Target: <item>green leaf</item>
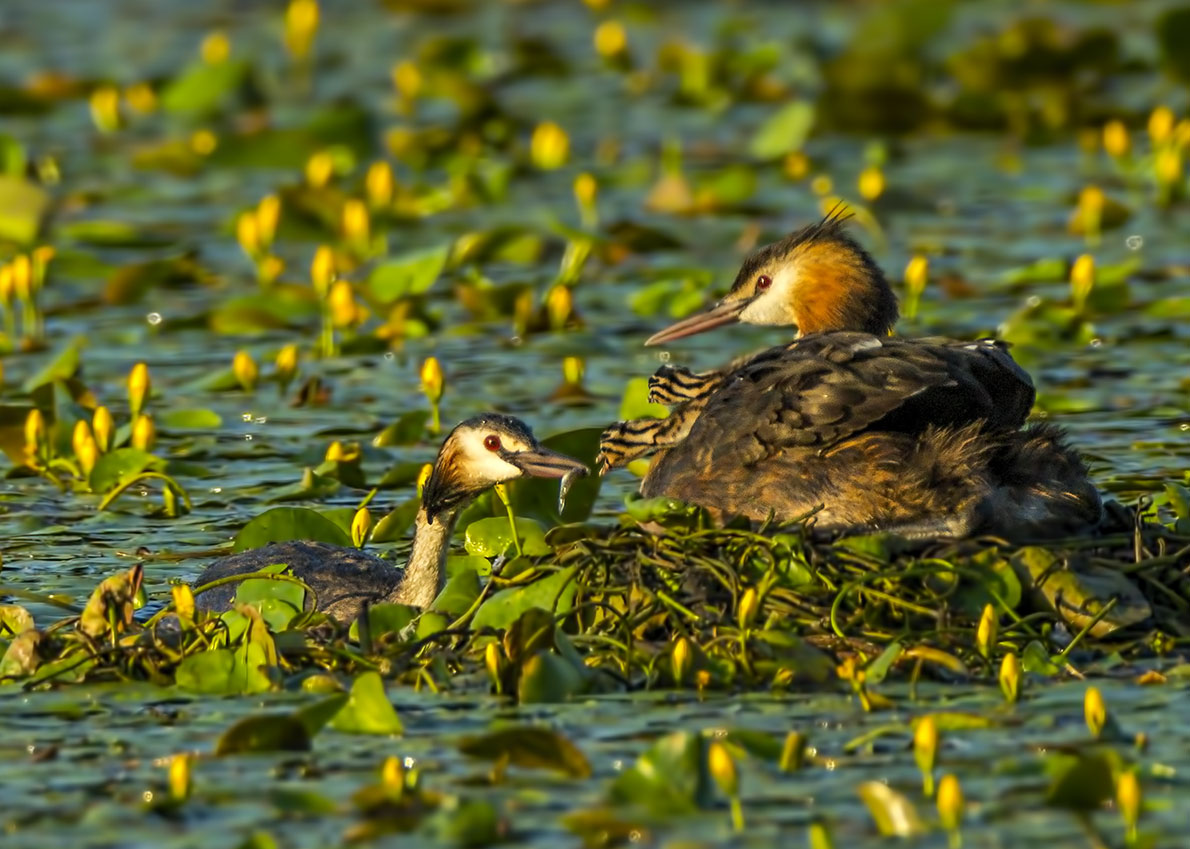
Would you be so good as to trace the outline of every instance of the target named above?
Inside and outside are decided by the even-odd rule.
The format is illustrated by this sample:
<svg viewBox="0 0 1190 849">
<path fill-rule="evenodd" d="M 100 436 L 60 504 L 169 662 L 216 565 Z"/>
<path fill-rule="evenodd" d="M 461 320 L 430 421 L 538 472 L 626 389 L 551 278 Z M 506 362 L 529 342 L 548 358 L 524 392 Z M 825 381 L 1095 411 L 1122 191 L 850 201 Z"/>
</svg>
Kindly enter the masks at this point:
<svg viewBox="0 0 1190 849">
<path fill-rule="evenodd" d="M 564 657 L 549 651 L 541 651 L 529 658 L 522 667 L 517 687 L 518 703 L 526 704 L 562 703 L 584 691 L 587 680 L 583 673 Z"/>
<path fill-rule="evenodd" d="M 395 634 L 400 632 L 414 620 L 419 613 L 418 609 L 407 605 L 391 603 L 379 603 L 368 608 L 368 619 L 371 636 L 374 641 L 385 634 Z M 354 641 L 359 642 L 359 623 L 358 619 L 351 624 L 349 632 L 349 638 Z"/>
<path fill-rule="evenodd" d="M 372 444 L 377 447 L 384 447 L 398 445 L 409 445 L 417 443 L 426 432 L 426 424 L 430 417 L 430 412 L 426 410 L 412 410 L 403 414 L 392 424 L 383 429 L 373 440 Z"/>
<path fill-rule="evenodd" d="M 554 479 L 522 478 L 512 482 L 509 486 L 510 499 L 515 515 L 540 520 L 548 525 L 585 521 L 590 515 L 601 488 L 602 476 L 590 474 L 585 477 L 576 479 L 568 492 L 563 513 L 558 512 L 559 481 Z M 554 435 L 541 441 L 544 446 L 592 465 L 598 450 L 602 430 L 598 428 L 585 428 Z"/>
<path fill-rule="evenodd" d="M 655 815 L 670 816 L 694 813 L 700 809 L 710 809 L 714 804 L 707 762 L 707 740 L 700 734 L 682 731 L 664 736 L 651 746 L 632 767 L 624 771 L 612 782 L 609 793 L 612 802 L 643 807 Z"/>
<path fill-rule="evenodd" d="M 620 420 L 626 421 L 641 418 L 665 418 L 668 414 L 667 408 L 663 405 L 649 403 L 648 399 L 649 391 L 647 378 L 637 377 L 629 380 L 626 385 L 621 404 L 619 415 Z"/>
<path fill-rule="evenodd" d="M 277 631 L 284 629 L 294 617 L 303 612 L 306 592 L 303 587 L 290 581 L 255 578 L 242 581 L 238 584 L 234 600 L 236 604 L 250 605 L 257 608 L 270 629 Z"/>
<path fill-rule="evenodd" d="M 51 197 L 45 190 L 22 175 L 0 174 L 0 240 L 11 242 L 21 245 L 30 245 L 35 241 L 40 231 L 43 218 L 49 207 Z"/>
<path fill-rule="evenodd" d="M 468 525 L 465 534 L 465 548 L 469 554 L 491 558 L 516 552 L 511 527 L 506 516 L 498 516 L 478 520 Z M 531 519 L 524 518 L 517 516 L 515 521 L 522 552 L 528 556 L 539 556 L 549 554 L 552 550 L 544 540 L 545 532 L 541 524 Z"/>
<path fill-rule="evenodd" d="M 807 101 L 795 101 L 787 105 L 771 116 L 758 130 L 751 142 L 749 150 L 752 156 L 759 159 L 773 159 L 800 149 L 808 138 L 815 121 L 815 106 Z"/>
<path fill-rule="evenodd" d="M 1045 760 L 1045 771 L 1052 779 L 1046 793 L 1046 801 L 1048 805 L 1079 811 L 1094 811 L 1114 796 L 1114 786 L 1112 760 L 1119 764 L 1119 756 L 1108 750 L 1090 752 L 1056 753 Z"/>
<path fill-rule="evenodd" d="M 334 718 L 348 702 L 349 694 L 345 692 L 337 692 L 301 708 L 294 713 L 294 717 L 302 723 L 309 737 L 313 738 L 319 730 Z"/>
<path fill-rule="evenodd" d="M 61 380 L 66 380 L 73 377 L 77 374 L 81 359 L 81 348 L 87 343 L 84 337 L 75 337 L 42 368 L 24 381 L 22 385 L 22 392 L 31 393 L 39 387 Z"/>
<path fill-rule="evenodd" d="M 163 411 L 157 415 L 157 422 L 161 428 L 173 430 L 213 430 L 222 426 L 222 418 L 214 411 L 202 408 L 195 408 L 191 409 L 171 409 Z"/>
<path fill-rule="evenodd" d="M 415 497 L 397 506 L 377 522 L 373 530 L 371 540 L 372 544 L 378 544 L 396 541 L 402 539 L 415 520 L 420 504 L 420 499 Z"/>
<path fill-rule="evenodd" d="M 378 673 L 371 671 L 358 675 L 353 684 L 347 702 L 330 723 L 336 730 L 352 733 L 381 734 L 385 735 L 402 734 L 403 726 L 385 692 L 383 681 Z"/>
<path fill-rule="evenodd" d="M 311 737 L 301 719 L 292 714 L 259 714 L 246 717 L 233 724 L 218 740 L 214 752 L 216 756 L 250 753 L 285 751 L 308 751 L 311 747 Z"/>
<path fill-rule="evenodd" d="M 125 481 L 148 469 L 159 470 L 164 467 L 164 462 L 159 458 L 139 448 L 126 447 L 120 448 L 100 456 L 92 470 L 89 480 L 91 491 L 100 494 L 106 493 L 116 488 Z"/>
<path fill-rule="evenodd" d="M 1157 41 L 1160 47 L 1163 63 L 1171 75 L 1186 83 L 1190 83 L 1190 50 L 1186 49 L 1190 41 L 1190 6 L 1181 6 L 1167 11 L 1158 18 L 1155 25 Z"/>
<path fill-rule="evenodd" d="M 175 679 L 179 688 L 195 692 L 220 695 L 233 692 L 228 684 L 235 662 L 235 652 L 229 649 L 219 649 L 202 651 L 185 657 L 177 668 Z"/>
<path fill-rule="evenodd" d="M 24 607 L 14 604 L 0 604 L 0 635 L 16 636 L 34 627 L 34 621 L 32 616 Z"/>
<path fill-rule="evenodd" d="M 481 586 L 478 572 L 473 569 L 462 569 L 448 579 L 446 585 L 430 606 L 430 610 L 444 613 L 457 617 L 468 611 L 480 594 Z"/>
<path fill-rule="evenodd" d="M 467 756 L 492 761 L 503 761 L 522 768 L 551 770 L 575 778 L 588 778 L 591 774 L 591 768 L 587 759 L 572 741 L 552 730 L 540 727 L 519 725 L 504 728 L 479 736 L 464 737 L 459 746 L 460 751 Z"/>
<path fill-rule="evenodd" d="M 277 507 L 269 510 L 253 519 L 239 531 L 233 543 L 233 553 L 261 547 L 270 543 L 297 540 L 320 541 L 348 547 L 352 544 L 349 535 L 335 522 L 312 509 L 299 507 Z"/>
<path fill-rule="evenodd" d="M 450 245 L 444 244 L 436 247 L 412 252 L 380 264 L 373 269 L 366 282 L 367 288 L 378 301 L 387 304 L 406 296 L 424 293 L 433 285 L 445 266 L 449 253 Z"/>
<path fill-rule="evenodd" d="M 524 586 L 512 587 L 500 591 L 491 596 L 481 605 L 472 622 L 472 628 L 492 627 L 499 629 L 507 628 L 529 609 L 538 608 L 560 614 L 568 612 L 572 607 L 577 588 L 572 579 L 577 568 L 572 566 L 560 570 L 547 577 Z"/>
<path fill-rule="evenodd" d="M 162 108 L 168 112 L 186 114 L 202 117 L 215 112 L 229 96 L 245 85 L 251 67 L 245 60 L 226 60 L 213 63 L 202 61 L 194 63 L 163 89 L 160 100 Z"/>
</svg>

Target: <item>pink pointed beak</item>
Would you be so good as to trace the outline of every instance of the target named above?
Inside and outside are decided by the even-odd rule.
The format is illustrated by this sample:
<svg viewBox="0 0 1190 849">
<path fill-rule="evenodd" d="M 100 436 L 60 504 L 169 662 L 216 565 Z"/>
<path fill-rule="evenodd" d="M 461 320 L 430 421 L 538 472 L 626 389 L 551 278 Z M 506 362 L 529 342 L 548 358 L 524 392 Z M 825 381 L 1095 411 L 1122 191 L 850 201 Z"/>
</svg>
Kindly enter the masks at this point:
<svg viewBox="0 0 1190 849">
<path fill-rule="evenodd" d="M 656 345 L 704 332 L 739 320 L 739 316 L 749 301 L 742 301 L 721 301 L 710 308 L 673 324 L 648 338 L 644 344 L 648 346 Z"/>
</svg>

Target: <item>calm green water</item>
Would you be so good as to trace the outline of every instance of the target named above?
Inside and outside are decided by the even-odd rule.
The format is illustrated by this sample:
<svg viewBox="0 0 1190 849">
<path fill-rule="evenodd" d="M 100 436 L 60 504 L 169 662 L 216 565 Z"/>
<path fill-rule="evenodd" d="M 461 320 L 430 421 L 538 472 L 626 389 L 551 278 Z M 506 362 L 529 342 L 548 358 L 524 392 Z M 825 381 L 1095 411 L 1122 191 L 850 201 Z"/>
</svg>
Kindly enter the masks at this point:
<svg viewBox="0 0 1190 849">
<path fill-rule="evenodd" d="M 700 368 L 781 339 L 781 332 L 733 327 L 658 353 L 639 344 L 671 316 L 634 310 L 634 296 L 649 282 L 726 287 L 747 243 L 768 240 L 819 215 L 819 197 L 770 163 L 729 178 L 740 199 L 710 214 L 681 216 L 645 209 L 662 146 L 681 141 L 687 177 L 708 183 L 740 163 L 757 128 L 777 107 L 733 97 L 694 106 L 676 102 L 672 80 L 645 88 L 603 66 L 591 46 L 593 26 L 608 16 L 625 22 L 634 59 L 647 68 L 660 44 L 674 38 L 705 46 L 730 37 L 780 57 L 772 74 L 791 91 L 814 97 L 825 87 L 822 58 L 843 47 L 864 20 L 858 6 L 706 3 L 632 6 L 599 15 L 576 3 L 479 4 L 466 15 L 425 15 L 363 2 L 326 2 L 309 89 L 297 82 L 279 44 L 280 4 L 8 1 L 1 13 L 0 83 L 16 87 L 37 71 L 58 71 L 90 84 L 169 79 L 194 60 L 203 33 L 223 28 L 237 56 L 250 58 L 273 126 L 300 127 L 327 104 L 354 103 L 368 120 L 357 144 L 370 151 L 343 183 L 354 187 L 393 126 L 452 127 L 459 109 L 445 98 L 427 99 L 412 117 L 395 113 L 389 70 L 397 59 L 424 57 L 432 39 L 469 47 L 469 71 L 493 98 L 523 153 L 534 124 L 553 119 L 571 134 L 571 163 L 556 171 L 513 170 L 506 194 L 493 203 L 465 203 L 387 229 L 392 256 L 508 225 L 542 236 L 542 250 L 528 262 L 489 261 L 478 268 L 493 284 L 529 284 L 539 301 L 555 277 L 566 241 L 558 226 L 579 226 L 570 185 L 581 170 L 599 177 L 601 234 L 629 224 L 663 233 L 670 244 L 588 264 L 573 292 L 583 329 L 516 336 L 511 317 L 475 321 L 453 292 L 467 270 L 447 270 L 425 300 L 438 331 L 390 350 L 302 362 L 302 376 L 319 375 L 332 393 L 326 406 L 294 408 L 269 385 L 247 393 L 209 391 L 200 384 L 244 348 L 266 363 L 284 343 L 314 344 L 317 320 L 299 316 L 290 327 L 233 335 L 209 330 L 212 312 L 259 287 L 234 235 L 234 216 L 279 187 L 298 183 L 306 151 L 270 167 L 211 162 L 190 176 L 136 168 L 135 154 L 208 127 L 222 137 L 249 120 L 247 108 L 205 118 L 157 113 L 105 138 L 95 131 L 85 97 L 68 97 L 40 115 L 4 114 L 0 129 L 61 170 L 49 240 L 58 250 L 46 294 L 48 351 L 4 356 L 3 401 L 22 401 L 19 385 L 75 335 L 87 337 L 82 378 L 99 400 L 126 414 L 124 379 L 133 362 L 148 362 L 157 392 L 153 410 L 205 408 L 219 413 L 221 428 L 160 430 L 159 454 L 186 462 L 194 512 L 172 521 L 145 515 L 160 495 L 135 493 L 99 514 L 93 497 L 61 492 L 42 478 L 16 477 L 0 481 L 0 531 L 4 584 L 81 599 L 99 579 L 143 558 L 150 593 L 195 574 L 281 487 L 294 484 L 336 438 L 364 442 L 402 413 L 423 407 L 417 365 L 433 353 L 447 368 L 446 422 L 494 407 L 525 417 L 542 436 L 617 419 L 625 381 L 651 372 L 663 356 Z M 144 794 L 163 787 L 162 758 L 186 749 L 205 753 L 234 718 L 299 696 L 211 700 L 144 686 L 0 693 L 0 761 L 6 846 L 236 846 L 256 828 L 272 832 L 282 846 L 333 846 L 353 818 L 348 800 L 389 754 L 414 758 L 432 785 L 498 801 L 520 845 L 578 845 L 559 816 L 601 803 L 605 781 L 638 756 L 652 738 L 674 729 L 805 730 L 821 760 L 791 776 L 757 760 L 742 767 L 747 836 L 732 835 L 726 808 L 671 822 L 642 836 L 649 845 L 797 845 L 814 815 L 833 819 L 838 846 L 877 845 L 854 787 L 876 779 L 913 794 L 918 781 L 904 730 L 849 752 L 846 741 L 920 709 L 969 711 L 994 718 L 992 726 L 947 737 L 943 765 L 959 774 L 970 801 L 965 846 L 1091 846 L 1073 816 L 1038 803 L 1037 750 L 1084 739 L 1081 682 L 1037 685 L 1012 715 L 988 688 L 931 686 L 891 714 L 866 715 L 844 696 L 707 698 L 643 694 L 520 710 L 484 696 L 390 692 L 407 726 L 406 738 L 380 741 L 325 731 L 309 754 L 202 759 L 195 768 L 196 799 L 176 820 L 141 813 Z M 1080 149 L 1069 126 L 1044 145 L 1025 145 L 1006 132 L 923 131 L 895 138 L 833 130 L 825 119 L 804 150 L 841 196 L 854 200 L 856 178 L 879 143 L 888 189 L 874 209 L 880 232 L 860 226 L 859 235 L 895 279 L 916 250 L 930 255 L 932 279 L 916 318 L 902 321 L 902 334 L 994 334 L 1035 301 L 1066 302 L 1065 274 L 1014 283 L 1011 270 L 1092 250 L 1101 269 L 1125 281 L 1079 333 L 1017 347 L 1040 388 L 1039 410 L 1067 426 L 1105 490 L 1127 501 L 1189 476 L 1190 268 L 1186 206 L 1158 209 L 1144 171 L 1145 134 L 1136 131 L 1134 172 Z M 1186 115 L 1186 90 L 1153 68 L 1153 21 L 1166 4 L 1048 4 L 1043 11 L 1066 28 L 1112 27 L 1127 67 L 1083 100 L 1092 127 L 1117 112 L 1140 127 L 1149 105 L 1164 102 Z M 1109 682 L 1102 689 L 1127 730 L 1150 735 L 1153 807 L 1145 823 L 1166 847 L 1186 838 L 1178 802 L 1190 764 L 1190 714 L 1183 680 L 1152 688 Z M 456 751 L 458 737 L 513 718 L 556 726 L 588 754 L 595 778 L 569 782 L 522 772 L 500 787 L 470 787 L 467 778 L 483 772 Z M 120 266 L 192 253 L 209 278 L 204 285 L 155 286 L 134 303 L 105 303 L 105 282 Z M 1079 190 L 1093 182 L 1132 213 L 1092 248 L 1066 229 Z M 957 11 L 944 37 L 923 52 L 939 63 L 983 33 L 1004 27 L 999 3 L 973 3 Z M 294 282 L 304 279 L 316 243 L 330 239 L 307 222 L 283 231 L 277 248 Z M 583 357 L 592 404 L 574 407 L 549 401 L 567 356 Z M 429 439 L 408 448 L 366 449 L 364 467 L 371 480 L 397 461 L 428 461 L 436 448 Z M 605 481 L 596 514 L 610 523 L 634 481 L 622 471 Z M 137 237 L 103 245 L 81 231 L 81 222 L 123 222 Z M 287 791 L 317 792 L 334 810 L 314 817 L 280 798 Z M 568 68 L 559 75 L 525 62 L 535 44 Z M 365 492 L 344 488 L 317 506 L 354 508 Z M 409 178 L 424 186 L 450 182 L 438 165 Z M 1095 819 L 1118 846 L 1118 817 L 1105 811 Z M 384 491 L 376 502 L 385 509 L 408 495 Z M 54 617 L 52 608 L 30 605 L 42 625 Z M 423 835 L 391 839 L 392 845 L 423 845 Z M 946 845 L 938 832 L 922 845 Z"/>
</svg>

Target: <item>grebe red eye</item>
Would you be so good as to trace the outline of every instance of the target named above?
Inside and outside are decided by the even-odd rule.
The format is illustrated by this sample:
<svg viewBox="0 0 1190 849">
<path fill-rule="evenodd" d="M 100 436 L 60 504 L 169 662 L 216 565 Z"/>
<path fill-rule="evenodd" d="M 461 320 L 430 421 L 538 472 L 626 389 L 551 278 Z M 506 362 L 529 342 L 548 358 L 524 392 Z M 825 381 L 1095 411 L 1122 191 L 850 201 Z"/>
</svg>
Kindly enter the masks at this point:
<svg viewBox="0 0 1190 849">
<path fill-rule="evenodd" d="M 487 435 L 484 440 L 484 447 L 488 450 L 494 452 L 500 450 L 502 446 L 500 438 L 495 435 Z"/>
<path fill-rule="evenodd" d="M 763 291 L 769 288 L 772 283 L 772 278 L 767 275 L 760 275 L 756 282 L 756 288 Z"/>
</svg>

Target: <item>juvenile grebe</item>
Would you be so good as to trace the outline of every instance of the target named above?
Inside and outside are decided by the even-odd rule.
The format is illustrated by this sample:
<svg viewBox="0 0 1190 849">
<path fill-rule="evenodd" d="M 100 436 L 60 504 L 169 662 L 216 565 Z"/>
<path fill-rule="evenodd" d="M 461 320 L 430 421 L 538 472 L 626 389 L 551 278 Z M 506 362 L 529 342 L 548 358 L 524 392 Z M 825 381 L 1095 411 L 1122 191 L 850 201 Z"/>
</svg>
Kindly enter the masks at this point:
<svg viewBox="0 0 1190 849">
<path fill-rule="evenodd" d="M 668 418 L 615 423 L 604 432 L 599 460 L 601 472 L 639 456 L 660 451 L 641 485 L 641 494 L 674 496 L 707 507 L 717 514 L 790 520 L 821 506 L 816 526 L 826 529 L 888 529 L 910 537 L 961 536 L 982 531 L 1025 538 L 1065 534 L 1098 522 L 1102 505 L 1083 464 L 1055 427 L 1021 428 L 1035 398 L 1032 381 L 1010 356 L 1005 345 L 994 340 L 902 339 L 887 336 L 897 318 L 896 299 L 879 267 L 842 229 L 844 217 L 833 215 L 755 253 L 746 261 L 728 295 L 708 311 L 675 324 L 650 338 L 646 344 L 665 342 L 734 322 L 798 326 L 796 340 L 707 373 L 664 367 L 651 380 L 653 400 L 677 403 Z"/>
<path fill-rule="evenodd" d="M 489 413 L 470 418 L 454 428 L 443 443 L 422 493 L 422 503 L 417 515 L 411 552 L 404 570 L 384 560 L 358 550 L 321 542 L 297 541 L 275 543 L 215 560 L 197 579 L 197 587 L 228 576 L 251 573 L 274 564 L 287 564 L 292 574 L 310 586 L 317 596 L 318 609 L 346 622 L 357 618 L 364 603 L 394 602 L 424 608 L 430 605 L 444 586 L 449 541 L 459 514 L 473 499 L 492 486 L 524 476 L 554 478 L 587 474 L 588 468 L 579 461 L 541 446 L 524 423 L 513 417 Z M 218 611 L 230 608 L 239 583 L 233 582 L 203 592 L 196 598 L 198 608 Z"/>
</svg>

